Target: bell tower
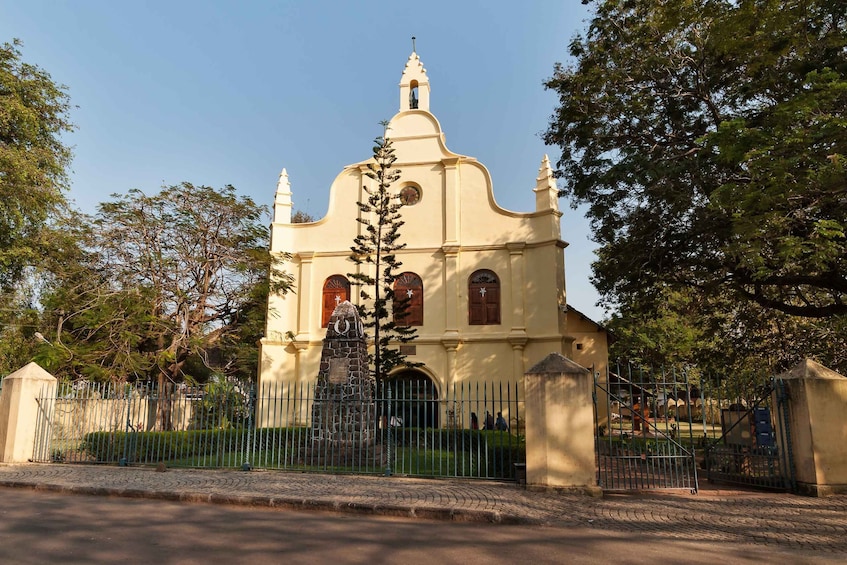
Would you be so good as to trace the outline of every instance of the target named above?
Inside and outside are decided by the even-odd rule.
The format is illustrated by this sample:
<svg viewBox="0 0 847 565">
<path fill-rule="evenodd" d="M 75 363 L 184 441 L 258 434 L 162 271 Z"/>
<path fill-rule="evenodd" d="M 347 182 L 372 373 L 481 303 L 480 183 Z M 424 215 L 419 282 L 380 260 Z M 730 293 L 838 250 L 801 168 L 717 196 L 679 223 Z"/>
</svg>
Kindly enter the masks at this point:
<svg viewBox="0 0 847 565">
<path fill-rule="evenodd" d="M 402 74 L 400 84 L 400 111 L 419 110 L 430 111 L 430 88 L 426 71 L 416 52 L 413 50 L 407 61 L 406 65 Z"/>
</svg>

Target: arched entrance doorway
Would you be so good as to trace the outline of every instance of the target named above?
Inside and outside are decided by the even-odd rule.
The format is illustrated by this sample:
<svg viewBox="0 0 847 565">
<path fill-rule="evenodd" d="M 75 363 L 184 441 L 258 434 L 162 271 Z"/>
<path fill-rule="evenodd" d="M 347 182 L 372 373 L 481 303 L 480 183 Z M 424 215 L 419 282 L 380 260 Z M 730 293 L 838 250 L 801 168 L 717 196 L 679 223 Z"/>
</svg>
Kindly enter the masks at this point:
<svg viewBox="0 0 847 565">
<path fill-rule="evenodd" d="M 431 379 L 424 373 L 412 369 L 402 371 L 389 377 L 388 383 L 392 390 L 392 416 L 401 420 L 396 425 L 413 428 L 440 428 L 439 416 L 440 414 L 437 388 Z"/>
</svg>

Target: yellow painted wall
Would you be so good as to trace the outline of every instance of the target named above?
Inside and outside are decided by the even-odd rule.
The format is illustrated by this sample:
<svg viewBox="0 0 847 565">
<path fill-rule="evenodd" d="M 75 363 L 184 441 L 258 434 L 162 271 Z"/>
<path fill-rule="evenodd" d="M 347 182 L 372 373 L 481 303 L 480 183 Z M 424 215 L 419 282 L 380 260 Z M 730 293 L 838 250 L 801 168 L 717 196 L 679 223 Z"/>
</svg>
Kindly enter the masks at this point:
<svg viewBox="0 0 847 565">
<path fill-rule="evenodd" d="M 440 392 L 452 383 L 489 381 L 522 382 L 524 371 L 553 351 L 572 358 L 585 365 L 605 368 L 607 358 L 605 334 L 595 323 L 566 314 L 565 263 L 555 182 L 547 157 L 542 162 L 533 195 L 527 190 L 528 213 L 505 211 L 495 201 L 489 171 L 475 159 L 449 151 L 439 122 L 429 111 L 429 83 L 419 57 L 412 53 L 400 82 L 400 112 L 391 119 L 386 133 L 394 145 L 402 178 L 393 187 L 398 191 L 408 183 L 420 188 L 422 196 L 418 204 L 402 208 L 401 241 L 408 245 L 399 255 L 404 270 L 418 273 L 424 284 L 424 325 L 417 330 L 416 353 L 410 360 L 422 363 Z M 270 298 L 268 324 L 261 345 L 260 382 L 313 383 L 317 375 L 324 329 L 320 327 L 323 282 L 334 274 L 346 275 L 358 268 L 347 258 L 354 238 L 362 228 L 356 219 L 359 212 L 356 202 L 365 200 L 364 187 L 375 182 L 364 175 L 367 160 L 345 167 L 331 185 L 327 216 L 311 224 L 291 224 L 292 194 L 286 171 L 281 174 L 275 201 L 271 245 L 272 253 L 289 252 L 294 256 L 284 267 L 295 276 L 295 292 Z M 470 325 L 468 318 L 468 282 L 472 272 L 485 268 L 498 274 L 501 287 L 500 325 Z M 412 79 L 419 85 L 419 108 L 409 108 L 408 93 Z M 578 341 L 590 346 L 577 353 L 572 345 Z M 352 287 L 351 302 L 359 303 L 356 287 Z"/>
</svg>

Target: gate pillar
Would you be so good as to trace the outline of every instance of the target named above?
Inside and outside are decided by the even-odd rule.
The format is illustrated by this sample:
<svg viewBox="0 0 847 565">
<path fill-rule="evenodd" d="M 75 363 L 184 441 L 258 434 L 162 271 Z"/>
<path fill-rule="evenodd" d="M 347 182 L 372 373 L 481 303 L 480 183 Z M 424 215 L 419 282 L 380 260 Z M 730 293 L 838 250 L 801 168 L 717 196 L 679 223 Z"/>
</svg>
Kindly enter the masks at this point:
<svg viewBox="0 0 847 565">
<path fill-rule="evenodd" d="M 590 371 L 558 353 L 552 353 L 528 370 L 524 377 L 526 417 L 526 479 L 528 487 L 578 488 L 599 492 L 596 486 L 596 469 L 594 444 L 593 389 L 593 376 Z"/>
<path fill-rule="evenodd" d="M 41 429 L 47 430 L 52 418 L 51 410 L 39 406 L 38 397 L 55 398 L 56 379 L 36 363 L 32 362 L 17 371 L 5 377 L 0 395 L 0 462 L 7 463 L 25 462 L 33 458 L 36 432 Z"/>
<path fill-rule="evenodd" d="M 789 404 L 787 425 L 789 433 L 788 443 L 792 452 L 797 490 L 802 493 L 817 496 L 847 493 L 847 414 L 844 409 L 847 404 L 847 378 L 807 358 L 787 372 L 776 376 L 784 383 Z"/>
</svg>

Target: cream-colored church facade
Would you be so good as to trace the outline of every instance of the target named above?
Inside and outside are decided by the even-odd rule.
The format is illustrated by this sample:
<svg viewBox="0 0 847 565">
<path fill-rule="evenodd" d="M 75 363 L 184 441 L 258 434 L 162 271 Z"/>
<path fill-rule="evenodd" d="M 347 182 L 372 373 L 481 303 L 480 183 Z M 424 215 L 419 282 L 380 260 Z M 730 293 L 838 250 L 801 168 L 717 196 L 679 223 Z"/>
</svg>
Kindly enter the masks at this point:
<svg viewBox="0 0 847 565">
<path fill-rule="evenodd" d="M 402 178 L 392 186 L 404 203 L 400 241 L 407 245 L 398 255 L 403 274 L 396 290 L 412 297 L 409 316 L 414 319 L 419 335 L 406 349 L 409 360 L 421 365 L 411 371 L 431 381 L 439 398 L 453 385 L 496 381 L 521 385 L 525 371 L 553 351 L 604 374 L 607 363 L 607 335 L 600 326 L 566 305 L 564 243 L 561 237 L 557 189 L 548 158 L 544 155 L 532 194 L 527 187 L 528 208 L 534 203 L 534 211 L 522 213 L 502 209 L 495 201 L 490 173 L 477 159 L 449 151 L 440 124 L 430 110 L 430 82 L 417 53 L 411 53 L 399 84 L 400 111 L 388 123 L 386 134 L 393 144 Z M 260 344 L 260 384 L 272 383 L 305 386 L 315 383 L 329 315 L 336 304 L 345 299 L 359 303 L 357 288 L 348 286 L 349 274 L 359 268 L 348 259 L 354 238 L 362 229 L 357 202 L 366 200 L 365 187 L 376 183 L 366 176 L 368 160 L 344 167 L 331 185 L 328 212 L 324 218 L 311 223 L 292 223 L 292 191 L 285 168 L 281 174 L 276 192 L 271 237 L 271 253 L 291 253 L 284 267 L 294 278 L 294 292 L 270 297 L 266 333 Z M 398 368 L 395 374 L 410 372 Z"/>
</svg>

